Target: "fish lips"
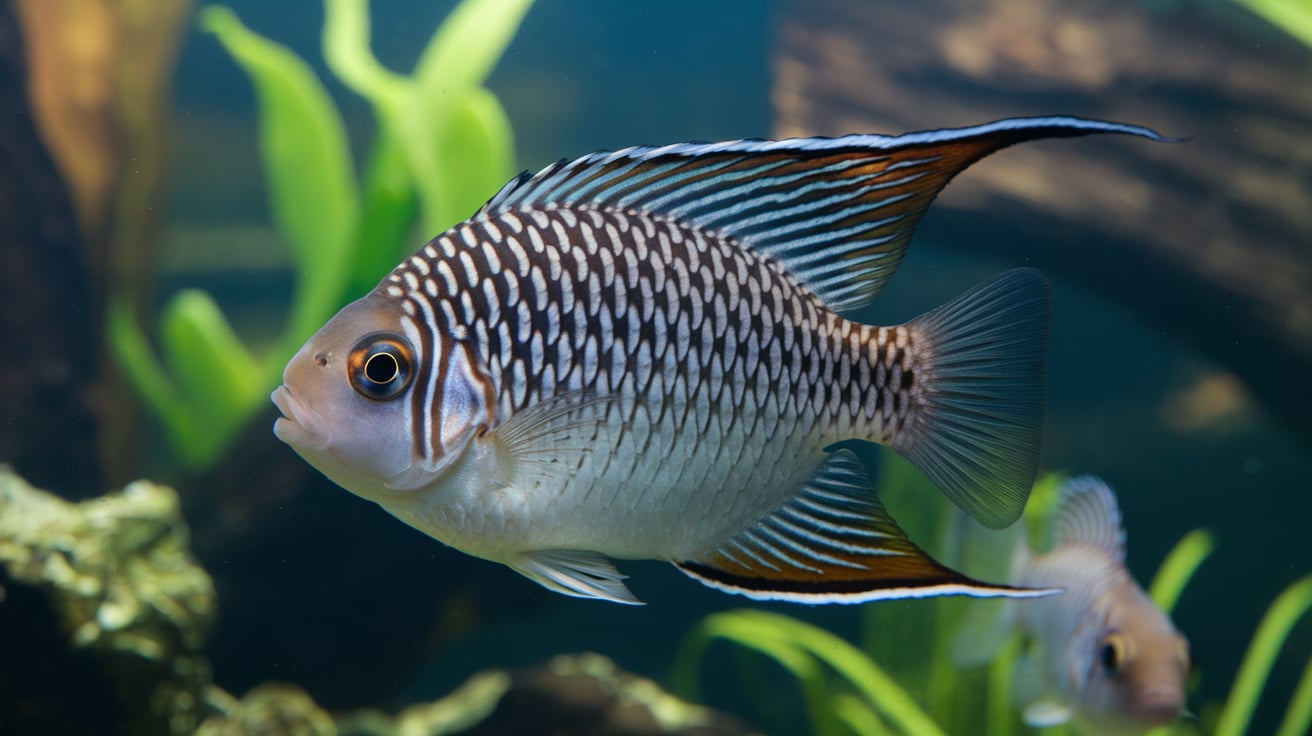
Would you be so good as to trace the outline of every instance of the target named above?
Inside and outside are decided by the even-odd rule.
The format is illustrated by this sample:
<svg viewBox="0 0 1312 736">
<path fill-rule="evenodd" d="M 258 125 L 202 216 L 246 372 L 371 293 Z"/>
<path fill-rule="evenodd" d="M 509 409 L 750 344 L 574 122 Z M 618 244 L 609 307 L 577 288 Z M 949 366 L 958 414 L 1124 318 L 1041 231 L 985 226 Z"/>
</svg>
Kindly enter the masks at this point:
<svg viewBox="0 0 1312 736">
<path fill-rule="evenodd" d="M 1177 721 L 1183 712 L 1185 698 L 1182 689 L 1167 687 L 1144 688 L 1135 694 L 1134 701 L 1130 708 L 1130 715 L 1140 722 L 1154 726 L 1162 726 L 1171 724 Z"/>
<path fill-rule="evenodd" d="M 327 449 L 328 437 L 325 433 L 316 430 L 313 414 L 299 402 L 286 385 L 280 385 L 271 393 L 271 399 L 283 416 L 277 419 L 274 426 L 274 433 L 279 439 L 298 450 L 308 450 L 321 452 Z"/>
</svg>

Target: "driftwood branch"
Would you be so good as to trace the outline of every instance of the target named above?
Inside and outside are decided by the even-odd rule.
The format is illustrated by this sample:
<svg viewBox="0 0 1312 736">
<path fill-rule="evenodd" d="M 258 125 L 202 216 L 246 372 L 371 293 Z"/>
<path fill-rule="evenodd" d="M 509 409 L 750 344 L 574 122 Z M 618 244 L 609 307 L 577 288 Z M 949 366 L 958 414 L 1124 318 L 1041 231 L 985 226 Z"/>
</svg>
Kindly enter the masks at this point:
<svg viewBox="0 0 1312 736">
<path fill-rule="evenodd" d="M 1200 18 L 1198 7 L 1154 14 L 1129 1 L 1023 0 L 987 4 L 961 0 L 923 0 L 867 3 L 838 0 L 790 0 L 781 6 L 773 95 L 779 136 L 903 131 L 973 124 L 1003 117 L 1063 113 L 1143 124 L 1190 140 L 1173 146 L 1112 139 L 1027 145 L 969 171 L 935 204 L 935 243 L 1033 264 L 1130 307 L 1173 339 L 1185 340 L 1242 378 L 1266 409 L 1306 442 L 1312 444 L 1312 390 L 1293 390 L 1312 376 L 1312 83 L 1312 50 L 1279 36 L 1236 6 L 1218 6 L 1207 12 L 1230 14 Z"/>
</svg>

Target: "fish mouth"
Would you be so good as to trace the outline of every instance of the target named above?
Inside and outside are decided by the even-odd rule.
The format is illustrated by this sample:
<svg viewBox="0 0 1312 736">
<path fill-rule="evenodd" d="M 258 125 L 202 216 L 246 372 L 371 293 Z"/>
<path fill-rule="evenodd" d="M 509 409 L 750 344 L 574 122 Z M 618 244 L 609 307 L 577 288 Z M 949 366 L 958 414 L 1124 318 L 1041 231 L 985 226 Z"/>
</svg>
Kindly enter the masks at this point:
<svg viewBox="0 0 1312 736">
<path fill-rule="evenodd" d="M 1136 717 L 1143 722 L 1156 726 L 1167 725 L 1175 722 L 1180 716 L 1183 710 L 1184 702 L 1184 696 L 1181 690 L 1169 688 L 1156 688 L 1140 691 L 1137 695 L 1135 704 L 1132 709 Z"/>
<path fill-rule="evenodd" d="M 271 394 L 271 400 L 283 415 L 277 419 L 273 428 L 276 436 L 281 440 L 296 449 L 323 450 L 327 448 L 327 436 L 315 430 L 312 414 L 299 402 L 286 385 L 280 385 Z"/>
</svg>

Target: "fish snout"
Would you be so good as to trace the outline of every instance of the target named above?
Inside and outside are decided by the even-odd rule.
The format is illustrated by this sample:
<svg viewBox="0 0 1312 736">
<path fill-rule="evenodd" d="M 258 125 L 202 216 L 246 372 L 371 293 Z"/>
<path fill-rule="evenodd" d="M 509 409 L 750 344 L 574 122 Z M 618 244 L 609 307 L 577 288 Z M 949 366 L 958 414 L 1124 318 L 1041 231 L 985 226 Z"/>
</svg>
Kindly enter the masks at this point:
<svg viewBox="0 0 1312 736">
<path fill-rule="evenodd" d="M 1185 698 L 1183 690 L 1175 687 L 1154 687 L 1141 689 L 1137 692 L 1131 705 L 1132 714 L 1136 720 L 1154 727 L 1174 724 L 1184 712 Z"/>
<path fill-rule="evenodd" d="M 296 449 L 324 450 L 327 444 L 327 435 L 319 431 L 313 416 L 293 394 L 288 386 L 280 385 L 272 393 L 270 398 L 282 414 L 275 422 L 274 433 L 279 439 Z"/>
</svg>

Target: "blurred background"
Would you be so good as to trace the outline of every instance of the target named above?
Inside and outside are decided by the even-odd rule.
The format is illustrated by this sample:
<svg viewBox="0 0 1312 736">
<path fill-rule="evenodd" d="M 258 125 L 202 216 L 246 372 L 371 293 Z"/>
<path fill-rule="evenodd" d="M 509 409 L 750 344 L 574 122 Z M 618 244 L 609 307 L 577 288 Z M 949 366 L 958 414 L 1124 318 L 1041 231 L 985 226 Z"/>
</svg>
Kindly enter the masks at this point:
<svg viewBox="0 0 1312 736">
<path fill-rule="evenodd" d="M 1218 0 L 818 2 L 741 0 L 610 3 L 536 0 L 485 81 L 513 129 L 512 173 L 602 149 L 690 140 L 924 130 L 1026 115 L 1072 114 L 1146 125 L 1185 141 L 1169 144 L 1102 138 L 1035 143 L 985 159 L 951 184 L 926 215 L 900 272 L 860 321 L 896 324 L 1013 265 L 1037 265 L 1053 279 L 1056 302 L 1043 466 L 1054 471 L 1098 474 L 1116 486 L 1128 534 L 1130 570 L 1145 584 L 1178 539 L 1198 527 L 1213 532 L 1216 549 L 1184 591 L 1173 620 L 1192 640 L 1200 675 L 1190 703 L 1223 700 L 1254 628 L 1276 593 L 1311 571 L 1312 466 L 1312 52 L 1307 42 L 1240 3 Z M 5 327 L 9 332 L 0 461 L 68 499 L 87 498 L 143 476 L 177 485 L 197 558 L 215 579 L 219 614 L 207 646 L 216 684 L 236 694 L 267 680 L 295 681 L 327 708 L 396 707 L 445 694 L 478 669 L 532 665 L 560 652 L 602 651 L 626 669 L 661 680 L 681 637 L 704 616 L 748 602 L 704 589 L 663 563 L 622 562 L 644 607 L 611 606 L 553 595 L 505 568 L 446 549 L 323 479 L 272 436 L 273 406 L 253 408 L 203 462 L 183 462 L 170 430 L 107 341 L 107 305 L 115 293 L 133 295 L 132 321 L 157 346 L 156 318 L 185 289 L 208 293 L 237 337 L 257 356 L 278 346 L 306 261 L 287 244 L 260 144 L 261 113 L 251 78 L 217 36 L 198 29 L 196 4 L 183 2 L 114 42 L 80 35 L 70 68 L 53 63 L 60 17 L 21 0 L 8 0 L 0 36 L 7 62 L 6 93 L 51 154 L 13 144 L 17 122 L 5 134 Z M 340 111 L 349 151 L 362 178 L 378 142 L 374 107 L 330 70 L 322 52 L 323 2 L 227 2 L 246 27 L 302 57 Z M 96 155 L 76 150 L 31 100 L 56 87 L 83 110 L 153 74 L 136 127 L 90 114 L 80 127 L 106 162 L 99 190 L 68 168 Z M 371 0 L 372 46 L 382 65 L 407 75 L 455 3 Z M 1253 733 L 1278 719 L 1312 650 L 1312 623 L 1295 627 L 1271 675 Z M 115 81 L 79 84 L 76 67 L 144 47 L 161 44 L 153 72 L 125 61 Z M 855 638 L 863 623 L 859 609 L 762 605 Z M 59 0 L 59 12 L 115 14 L 132 3 Z M 433 236 L 412 213 L 401 227 L 411 251 Z M 914 617 L 928 601 L 877 604 Z M 729 692 L 718 704 L 753 714 Z"/>
</svg>

